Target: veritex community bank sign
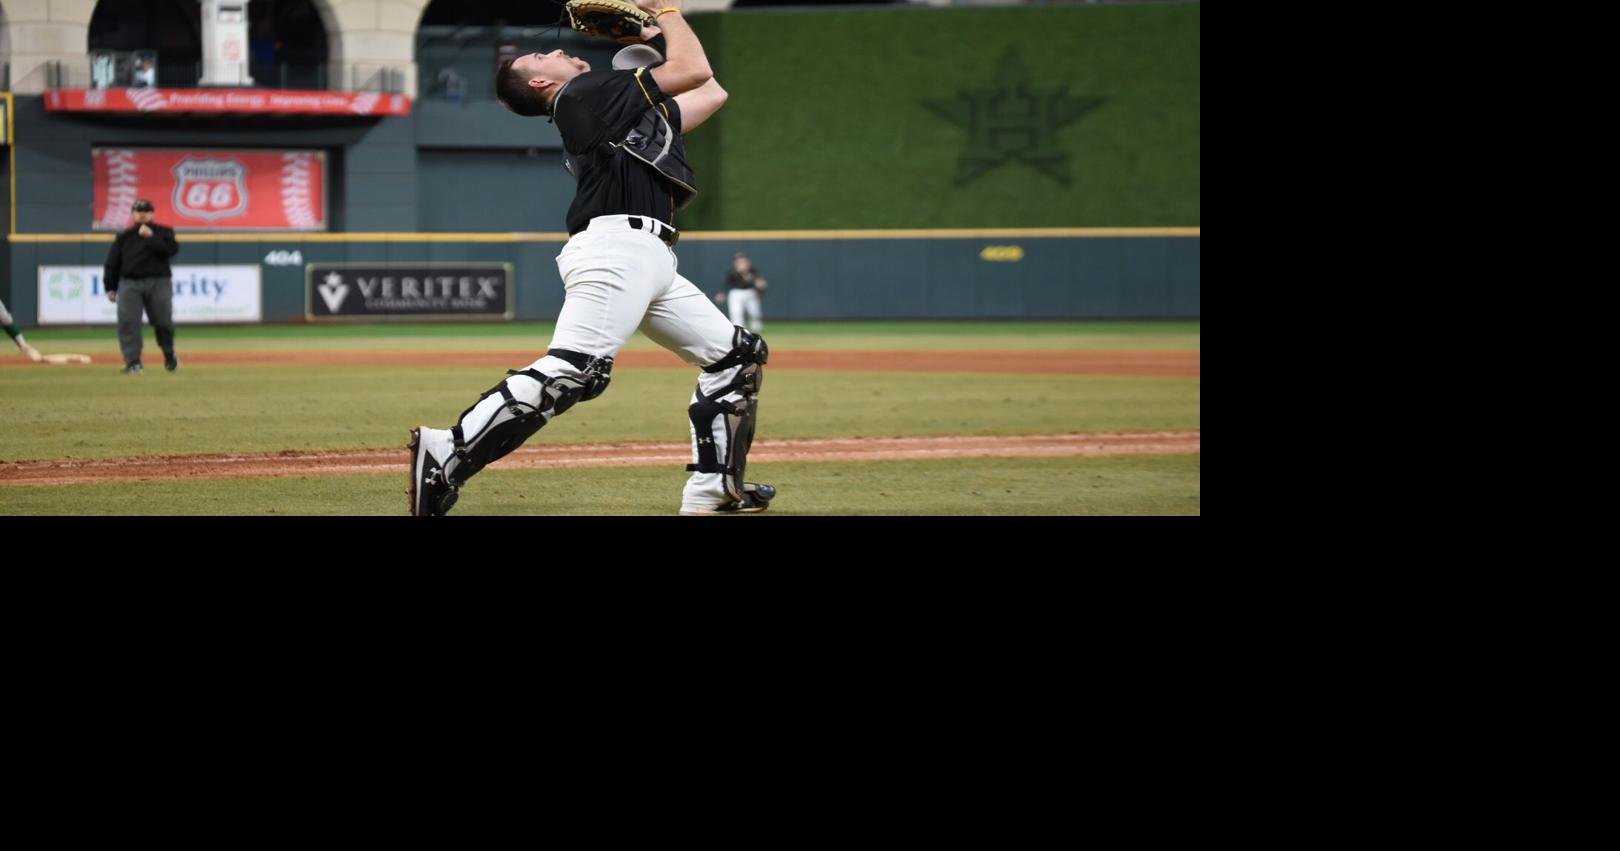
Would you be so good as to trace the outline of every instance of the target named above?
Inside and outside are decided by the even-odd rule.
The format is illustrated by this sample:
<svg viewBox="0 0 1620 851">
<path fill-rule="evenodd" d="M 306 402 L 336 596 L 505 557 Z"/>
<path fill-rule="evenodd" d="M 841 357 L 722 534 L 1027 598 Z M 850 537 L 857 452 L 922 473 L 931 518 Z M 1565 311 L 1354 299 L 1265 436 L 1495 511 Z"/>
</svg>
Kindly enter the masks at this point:
<svg viewBox="0 0 1620 851">
<path fill-rule="evenodd" d="M 410 264 L 311 264 L 306 271 L 306 317 L 311 320 L 355 320 L 381 318 L 510 319 L 513 315 L 512 292 L 513 272 L 511 263 Z"/>
</svg>

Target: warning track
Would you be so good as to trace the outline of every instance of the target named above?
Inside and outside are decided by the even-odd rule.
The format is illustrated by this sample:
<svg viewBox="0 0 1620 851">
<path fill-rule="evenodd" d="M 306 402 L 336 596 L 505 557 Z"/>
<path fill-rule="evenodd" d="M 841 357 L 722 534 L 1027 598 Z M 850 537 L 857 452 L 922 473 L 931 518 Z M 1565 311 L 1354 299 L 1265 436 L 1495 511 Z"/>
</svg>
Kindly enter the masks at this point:
<svg viewBox="0 0 1620 851">
<path fill-rule="evenodd" d="M 1174 432 L 987 436 L 899 437 L 787 440 L 756 440 L 750 453 L 749 464 L 776 462 L 854 462 L 873 460 L 1193 454 L 1201 452 L 1201 431 Z M 218 479 L 357 474 L 391 472 L 407 480 L 408 450 L 403 447 L 379 450 L 169 456 L 0 463 L 0 487 L 196 479 Z M 606 444 L 559 444 L 522 447 L 493 465 L 491 469 L 559 469 L 593 467 L 686 465 L 691 460 L 690 443 L 685 441 Z"/>
</svg>

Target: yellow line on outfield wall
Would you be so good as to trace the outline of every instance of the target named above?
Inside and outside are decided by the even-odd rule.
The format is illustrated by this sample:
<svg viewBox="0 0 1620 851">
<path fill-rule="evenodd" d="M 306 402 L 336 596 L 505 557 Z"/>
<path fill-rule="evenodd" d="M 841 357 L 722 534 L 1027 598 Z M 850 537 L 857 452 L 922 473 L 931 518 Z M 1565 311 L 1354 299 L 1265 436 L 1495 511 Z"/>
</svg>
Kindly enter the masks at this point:
<svg viewBox="0 0 1620 851">
<path fill-rule="evenodd" d="M 344 233 L 199 233 L 182 231 L 176 235 L 181 241 L 226 243 L 263 242 L 349 243 L 354 242 L 444 242 L 469 243 L 566 242 L 568 234 L 564 233 Z M 110 242 L 114 236 L 110 232 L 77 234 L 10 234 L 9 241 L 16 243 L 49 243 Z"/>
<path fill-rule="evenodd" d="M 795 230 L 769 231 L 762 230 L 682 232 L 681 240 L 804 240 L 827 239 L 935 239 L 1076 238 L 1201 236 L 1200 227 L 1178 228 L 1022 228 L 934 229 Z"/>
<path fill-rule="evenodd" d="M 1166 228 L 898 229 L 850 230 L 768 230 L 682 232 L 681 241 L 792 240 L 907 239 L 992 239 L 1163 237 L 1201 237 L 1201 227 L 1174 227 Z M 208 233 L 182 232 L 178 236 L 185 241 L 226 243 L 261 242 L 355 243 L 360 242 L 475 243 L 566 242 L 569 234 L 563 232 L 459 233 L 362 232 L 346 233 Z M 110 242 L 113 235 L 109 233 L 79 234 L 10 234 L 9 241 L 16 243 L 59 243 Z"/>
</svg>

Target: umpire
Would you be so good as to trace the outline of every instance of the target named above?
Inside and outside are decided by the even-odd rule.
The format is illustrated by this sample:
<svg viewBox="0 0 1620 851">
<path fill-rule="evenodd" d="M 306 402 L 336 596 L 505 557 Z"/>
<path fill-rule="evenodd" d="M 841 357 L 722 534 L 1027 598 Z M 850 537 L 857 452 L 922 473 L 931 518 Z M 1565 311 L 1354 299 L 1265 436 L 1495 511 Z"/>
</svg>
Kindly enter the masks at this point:
<svg viewBox="0 0 1620 851">
<path fill-rule="evenodd" d="M 109 251 L 104 269 L 104 281 L 108 299 L 117 303 L 118 337 L 125 363 L 122 373 L 139 375 L 144 371 L 141 361 L 142 343 L 141 323 L 143 309 L 154 328 L 157 341 L 165 356 L 165 368 L 172 372 L 180 366 L 174 350 L 174 325 L 172 313 L 173 287 L 170 259 L 179 249 L 173 228 L 153 223 L 154 207 L 149 199 L 136 200 L 132 208 L 136 224 L 118 234 Z"/>
</svg>

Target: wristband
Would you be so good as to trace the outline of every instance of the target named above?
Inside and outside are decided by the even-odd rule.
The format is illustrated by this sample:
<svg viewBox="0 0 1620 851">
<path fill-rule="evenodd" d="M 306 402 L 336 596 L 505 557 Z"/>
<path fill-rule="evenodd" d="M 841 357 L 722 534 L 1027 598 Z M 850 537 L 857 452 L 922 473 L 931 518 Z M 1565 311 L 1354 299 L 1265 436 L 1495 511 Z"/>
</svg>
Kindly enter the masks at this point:
<svg viewBox="0 0 1620 851">
<path fill-rule="evenodd" d="M 653 19 L 655 20 L 663 14 L 671 12 L 679 12 L 682 10 L 671 7 L 669 8 L 665 8 L 660 10 L 653 15 Z"/>
</svg>

